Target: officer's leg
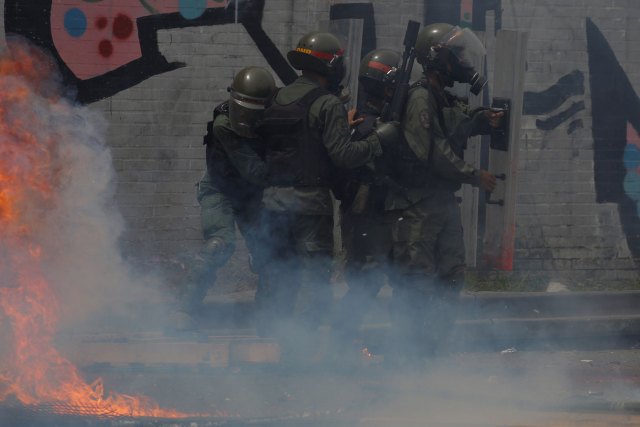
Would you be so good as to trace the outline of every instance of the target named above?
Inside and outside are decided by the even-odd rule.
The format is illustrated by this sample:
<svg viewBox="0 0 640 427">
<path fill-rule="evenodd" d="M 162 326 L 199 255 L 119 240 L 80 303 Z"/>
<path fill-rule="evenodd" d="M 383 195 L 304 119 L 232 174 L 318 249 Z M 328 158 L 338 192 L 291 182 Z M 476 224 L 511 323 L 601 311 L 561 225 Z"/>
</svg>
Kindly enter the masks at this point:
<svg viewBox="0 0 640 427">
<path fill-rule="evenodd" d="M 384 286 L 387 262 L 389 257 L 391 234 L 388 226 L 381 215 L 346 215 L 343 219 L 343 239 L 346 256 L 344 276 L 349 289 L 338 304 L 332 323 L 332 335 L 336 345 L 344 350 L 352 345 L 357 340 L 364 316 L 370 311 L 380 290 Z"/>
<path fill-rule="evenodd" d="M 393 258 L 394 264 L 392 281 L 393 295 L 390 311 L 392 322 L 392 342 L 396 345 L 390 349 L 392 354 L 396 353 L 411 359 L 422 358 L 429 350 L 429 344 L 425 342 L 425 312 L 432 294 L 436 270 L 436 247 L 437 237 L 442 227 L 442 218 L 434 214 L 433 201 L 427 200 L 397 214 L 393 230 Z"/>
<path fill-rule="evenodd" d="M 236 216 L 236 223 L 243 237 L 249 253 L 249 257 L 248 262 L 251 269 L 258 277 L 258 282 L 255 295 L 256 304 L 260 305 L 265 296 L 266 291 L 265 287 L 263 270 L 269 256 L 269 246 L 271 241 L 268 237 L 266 227 L 262 227 L 262 223 L 264 219 L 261 209 L 261 202 L 260 198 L 256 197 L 236 204 L 235 208 Z"/>
<path fill-rule="evenodd" d="M 201 221 L 205 242 L 198 253 L 189 263 L 185 289 L 182 300 L 183 310 L 192 315 L 198 311 L 208 290 L 214 284 L 216 269 L 225 264 L 235 249 L 235 230 L 233 210 L 229 198 L 215 188 L 207 179 L 203 178 L 198 187 L 198 199 L 201 206 Z"/>
<path fill-rule="evenodd" d="M 264 251 L 260 271 L 260 293 L 256 300 L 256 324 L 259 335 L 279 338 L 286 335 L 285 328 L 290 323 L 296 296 L 300 284 L 300 263 L 295 250 L 295 243 L 292 230 L 292 218 L 291 214 L 273 212 L 264 210 L 261 222 L 261 229 L 265 232 L 261 236 Z"/>
<path fill-rule="evenodd" d="M 441 344 L 451 332 L 456 320 L 460 293 L 464 285 L 465 261 L 465 252 L 460 211 L 458 204 L 452 197 L 442 204 L 443 216 L 447 219 L 443 228 L 438 237 L 437 246 L 438 279 L 436 285 L 432 308 L 428 312 L 426 321 L 430 326 L 431 338 L 437 346 Z"/>
<path fill-rule="evenodd" d="M 301 286 L 296 304 L 296 312 L 299 319 L 308 330 L 316 330 L 324 320 L 329 309 L 332 298 L 330 283 L 332 265 L 333 243 L 333 217 L 328 215 L 295 215 L 294 233 L 296 252 L 300 258 L 302 271 Z"/>
</svg>

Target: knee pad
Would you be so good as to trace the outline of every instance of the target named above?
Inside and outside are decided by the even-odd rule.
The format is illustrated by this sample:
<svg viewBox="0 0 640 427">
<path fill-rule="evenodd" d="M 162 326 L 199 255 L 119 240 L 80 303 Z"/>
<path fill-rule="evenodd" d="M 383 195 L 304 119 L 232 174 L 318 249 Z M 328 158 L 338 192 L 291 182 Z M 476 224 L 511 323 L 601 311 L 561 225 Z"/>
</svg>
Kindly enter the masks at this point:
<svg viewBox="0 0 640 427">
<path fill-rule="evenodd" d="M 215 266 L 220 266 L 227 262 L 233 251 L 233 246 L 228 244 L 221 237 L 212 237 L 206 241 L 200 251 L 199 256 L 202 260 Z"/>
</svg>

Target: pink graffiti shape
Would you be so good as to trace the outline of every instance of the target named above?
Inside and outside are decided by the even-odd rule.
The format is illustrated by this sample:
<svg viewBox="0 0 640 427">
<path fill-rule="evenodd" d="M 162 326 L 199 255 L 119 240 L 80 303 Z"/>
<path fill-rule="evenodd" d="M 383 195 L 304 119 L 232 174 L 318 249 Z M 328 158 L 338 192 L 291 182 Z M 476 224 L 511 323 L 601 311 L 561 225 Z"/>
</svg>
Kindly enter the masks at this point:
<svg viewBox="0 0 640 427">
<path fill-rule="evenodd" d="M 140 43 L 138 37 L 137 19 L 152 14 L 163 14 L 179 12 L 179 0 L 53 0 L 51 11 L 51 28 L 53 41 L 59 55 L 76 77 L 83 80 L 98 76 L 122 66 L 141 57 Z M 65 25 L 65 16 L 71 10 L 83 17 L 86 27 L 83 31 L 71 32 Z M 207 8 L 225 7 L 228 0 L 207 0 Z"/>
<path fill-rule="evenodd" d="M 639 150 L 640 148 L 640 136 L 631 123 L 627 122 L 627 143 L 630 144 L 635 145 Z"/>
</svg>

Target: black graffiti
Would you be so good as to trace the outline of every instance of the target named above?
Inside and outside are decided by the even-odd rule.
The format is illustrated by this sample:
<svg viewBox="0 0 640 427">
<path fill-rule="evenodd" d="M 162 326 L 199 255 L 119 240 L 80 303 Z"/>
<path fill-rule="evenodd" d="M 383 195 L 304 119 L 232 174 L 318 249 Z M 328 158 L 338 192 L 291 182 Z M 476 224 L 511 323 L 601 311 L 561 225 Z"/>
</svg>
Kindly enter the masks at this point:
<svg viewBox="0 0 640 427">
<path fill-rule="evenodd" d="M 583 95 L 585 90 L 584 83 L 584 75 L 580 70 L 575 70 L 570 73 L 562 77 L 552 86 L 541 92 L 536 92 L 526 91 L 524 95 L 523 114 L 528 115 L 536 115 L 547 114 L 556 109 L 572 96 L 577 95 Z"/>
<path fill-rule="evenodd" d="M 536 119 L 536 127 L 542 130 L 548 131 L 554 129 L 564 122 L 568 120 L 580 111 L 585 110 L 585 105 L 584 101 L 580 101 L 573 103 L 566 109 L 544 120 L 540 119 Z"/>
<path fill-rule="evenodd" d="M 577 129 L 581 129 L 584 128 L 583 120 L 581 119 L 577 119 L 572 121 L 571 121 L 567 129 L 567 134 L 571 134 L 575 132 Z"/>
<path fill-rule="evenodd" d="M 592 20 L 587 17 L 586 24 L 590 88 L 592 100 L 592 132 L 594 143 L 594 173 L 597 202 L 602 203 L 612 202 L 617 204 L 621 222 L 630 249 L 635 259 L 640 259 L 640 220 L 636 203 L 625 190 L 624 183 L 626 172 L 624 161 L 624 154 L 627 143 L 627 122 L 631 124 L 636 131 L 640 131 L 640 100 L 604 35 Z"/>
<path fill-rule="evenodd" d="M 442 22 L 457 25 L 461 25 L 461 0 L 425 0 L 424 17 L 423 21 L 425 25 Z M 471 20 L 471 29 L 479 31 L 486 31 L 486 17 L 488 12 L 493 11 L 495 19 L 494 32 L 502 28 L 502 0 L 473 0 L 473 8 Z"/>
</svg>

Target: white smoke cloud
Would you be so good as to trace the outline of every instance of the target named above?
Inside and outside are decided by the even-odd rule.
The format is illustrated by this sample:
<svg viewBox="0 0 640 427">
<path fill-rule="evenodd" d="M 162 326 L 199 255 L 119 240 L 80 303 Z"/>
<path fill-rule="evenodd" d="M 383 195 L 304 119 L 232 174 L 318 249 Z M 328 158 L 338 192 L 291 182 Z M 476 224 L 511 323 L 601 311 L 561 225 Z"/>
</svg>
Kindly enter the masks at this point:
<svg viewBox="0 0 640 427">
<path fill-rule="evenodd" d="M 96 325 L 99 321 L 104 328 L 127 325 L 128 331 L 144 319 L 160 318 L 132 308 L 144 300 L 150 308 L 150 301 L 162 302 L 166 300 L 157 289 L 161 278 L 134 271 L 123 259 L 120 253 L 118 240 L 124 229 L 124 223 L 114 199 L 116 177 L 109 148 L 105 137 L 108 124 L 101 112 L 76 104 L 64 97 L 60 79 L 44 55 L 32 47 L 15 40 L 11 42 L 12 50 L 5 55 L 34 55 L 25 70 L 4 70 L 1 83 L 5 93 L 20 97 L 16 103 L 10 95 L 5 95 L 0 103 L 5 111 L 0 137 L 6 144 L 2 151 L 11 152 L 17 167 L 40 182 L 50 181 L 52 189 L 50 198 L 33 193 L 33 197 L 26 197 L 20 207 L 21 222 L 31 230 L 33 243 L 42 248 L 42 270 L 59 300 L 61 326 Z M 21 139 L 29 139 L 31 146 L 37 153 L 20 153 Z M 9 56 L 5 63 L 14 64 L 17 60 Z M 160 314 L 166 307 L 157 305 Z M 9 245 L 3 251 L 13 251 Z"/>
</svg>

